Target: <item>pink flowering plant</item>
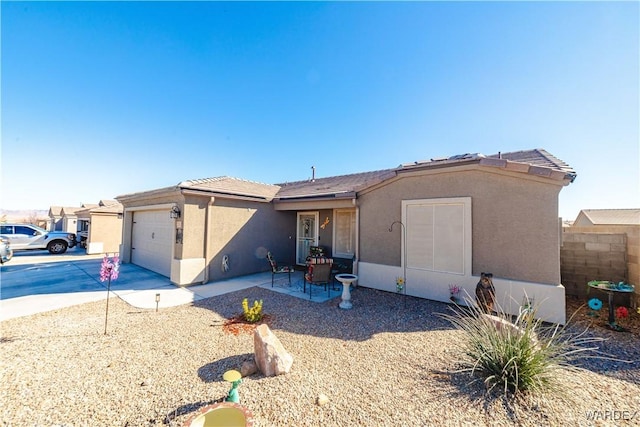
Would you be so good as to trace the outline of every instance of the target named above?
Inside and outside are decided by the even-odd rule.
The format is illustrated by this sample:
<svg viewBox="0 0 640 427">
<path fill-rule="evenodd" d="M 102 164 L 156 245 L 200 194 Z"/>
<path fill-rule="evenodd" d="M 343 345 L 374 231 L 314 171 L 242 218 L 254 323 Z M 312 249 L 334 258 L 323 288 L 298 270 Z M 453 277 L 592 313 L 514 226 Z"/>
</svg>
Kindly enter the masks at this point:
<svg viewBox="0 0 640 427">
<path fill-rule="evenodd" d="M 101 264 L 100 273 L 100 281 L 103 282 L 108 281 L 107 290 L 106 310 L 105 315 L 105 329 L 104 334 L 107 335 L 107 330 L 109 299 L 111 281 L 117 279 L 119 274 L 119 269 L 120 263 L 118 254 L 114 254 L 113 257 L 109 257 L 106 253 Z"/>
<path fill-rule="evenodd" d="M 457 285 L 451 285 L 453 284 L 449 285 L 450 297 L 451 300 L 455 302 L 458 300 L 458 297 L 461 291 L 461 287 Z"/>
<path fill-rule="evenodd" d="M 114 256 L 109 259 L 108 254 L 105 254 L 101 265 L 100 274 L 100 281 L 102 282 L 114 280 L 118 279 L 119 271 L 119 267 L 120 263 L 118 254 L 114 254 Z"/>
</svg>

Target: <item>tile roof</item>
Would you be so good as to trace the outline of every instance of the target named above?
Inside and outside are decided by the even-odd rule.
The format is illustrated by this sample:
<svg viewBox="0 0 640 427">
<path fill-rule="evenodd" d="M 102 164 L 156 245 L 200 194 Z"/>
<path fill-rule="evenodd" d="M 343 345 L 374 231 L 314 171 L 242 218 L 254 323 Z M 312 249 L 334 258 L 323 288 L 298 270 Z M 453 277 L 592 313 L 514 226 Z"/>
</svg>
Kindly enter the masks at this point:
<svg viewBox="0 0 640 427">
<path fill-rule="evenodd" d="M 302 199 L 339 198 L 348 198 L 355 197 L 357 192 L 394 177 L 403 172 L 419 169 L 437 168 L 461 165 L 469 163 L 477 163 L 482 166 L 502 168 L 557 180 L 568 179 L 572 182 L 576 175 L 572 168 L 543 149 L 537 149 L 507 153 L 500 153 L 488 156 L 479 153 L 458 155 L 449 157 L 406 163 L 394 168 L 336 176 L 310 179 L 302 181 L 289 182 L 272 185 L 225 176 L 183 181 L 176 186 L 118 196 L 117 199 L 135 198 L 144 194 L 159 193 L 175 190 L 189 190 L 233 196 L 254 198 L 269 201 L 275 199 L 280 201 Z"/>
<path fill-rule="evenodd" d="M 586 209 L 581 211 L 578 215 L 583 214 L 595 225 L 640 225 L 640 209 Z"/>
<path fill-rule="evenodd" d="M 279 186 L 275 185 L 261 183 L 225 176 L 191 180 L 184 181 L 178 184 L 178 188 L 185 189 L 196 190 L 217 193 L 226 195 L 252 197 L 270 200 L 275 196 L 279 189 Z"/>
<path fill-rule="evenodd" d="M 113 203 L 108 204 L 89 209 L 90 213 L 122 213 L 124 208 L 122 204 L 116 201 L 108 201 Z"/>
<path fill-rule="evenodd" d="M 564 162 L 543 149 L 532 149 L 534 150 L 529 150 L 505 153 L 500 153 L 488 156 L 490 158 L 499 158 L 518 163 L 524 163 L 536 166 L 550 168 L 550 169 L 564 172 L 571 181 L 573 181 L 577 175 L 574 169 Z"/>
<path fill-rule="evenodd" d="M 386 169 L 384 170 L 329 177 L 311 179 L 303 181 L 291 182 L 279 184 L 280 188 L 276 197 L 280 200 L 300 198 L 341 197 L 354 197 L 356 191 L 370 186 L 395 176 L 395 169 Z"/>
<path fill-rule="evenodd" d="M 62 207 L 60 206 L 50 206 L 49 212 L 49 216 L 60 216 L 61 214 Z"/>
<path fill-rule="evenodd" d="M 469 163 L 479 163 L 483 166 L 516 168 L 513 166 L 524 166 L 516 169 L 529 174 L 548 177 L 555 171 L 554 178 L 559 179 L 565 178 L 574 181 L 576 173 L 565 163 L 542 149 L 529 150 L 507 153 L 500 153 L 488 156 L 478 153 L 468 153 L 442 158 L 436 158 L 401 164 L 397 168 L 368 172 L 322 178 L 279 184 L 281 188 L 276 197 L 279 200 L 302 198 L 338 197 L 354 197 L 356 192 L 393 177 L 402 172 L 420 169 L 439 168 L 459 165 Z"/>
<path fill-rule="evenodd" d="M 419 168 L 423 168 L 453 166 L 457 164 L 478 162 L 483 166 L 488 166 L 512 169 L 528 173 L 534 175 L 550 177 L 554 170 L 557 175 L 573 182 L 576 176 L 575 172 L 571 167 L 561 160 L 552 155 L 543 149 L 534 149 L 514 152 L 503 153 L 499 153 L 487 156 L 480 153 L 469 153 L 440 158 L 436 158 L 408 163 L 400 165 L 400 170 L 409 170 Z M 524 169 L 517 167 L 517 165 L 526 166 Z"/>
<path fill-rule="evenodd" d="M 64 215 L 75 215 L 77 212 L 82 210 L 86 208 L 83 207 L 62 207 L 61 210 L 61 214 Z"/>
</svg>

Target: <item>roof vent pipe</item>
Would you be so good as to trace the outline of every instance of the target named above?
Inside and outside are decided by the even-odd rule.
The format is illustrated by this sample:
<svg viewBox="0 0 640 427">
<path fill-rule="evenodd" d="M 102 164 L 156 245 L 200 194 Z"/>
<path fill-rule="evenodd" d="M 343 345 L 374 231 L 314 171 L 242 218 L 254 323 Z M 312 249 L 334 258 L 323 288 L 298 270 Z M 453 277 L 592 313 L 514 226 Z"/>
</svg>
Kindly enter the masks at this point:
<svg viewBox="0 0 640 427">
<path fill-rule="evenodd" d="M 315 166 L 311 166 L 312 172 L 312 176 L 311 181 L 314 182 L 315 182 Z"/>
</svg>

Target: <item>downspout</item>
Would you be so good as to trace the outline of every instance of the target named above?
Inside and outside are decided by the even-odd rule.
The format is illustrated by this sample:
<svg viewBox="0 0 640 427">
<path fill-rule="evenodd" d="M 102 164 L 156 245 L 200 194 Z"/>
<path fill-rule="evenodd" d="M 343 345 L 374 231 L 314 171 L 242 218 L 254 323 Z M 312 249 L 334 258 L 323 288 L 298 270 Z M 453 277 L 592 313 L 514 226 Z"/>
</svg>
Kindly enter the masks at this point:
<svg viewBox="0 0 640 427">
<path fill-rule="evenodd" d="M 355 258 L 353 261 L 353 274 L 358 275 L 359 246 L 360 223 L 359 214 L 359 207 L 357 204 L 357 199 L 353 197 L 352 202 L 356 209 L 356 225 L 355 248 Z"/>
<path fill-rule="evenodd" d="M 209 283 L 209 270 L 211 258 L 210 253 L 210 247 L 211 231 L 212 227 L 210 226 L 211 212 L 211 208 L 215 201 L 215 197 L 210 197 L 209 201 L 207 205 L 205 216 L 205 229 L 204 250 L 205 262 L 204 279 L 203 284 Z"/>
</svg>

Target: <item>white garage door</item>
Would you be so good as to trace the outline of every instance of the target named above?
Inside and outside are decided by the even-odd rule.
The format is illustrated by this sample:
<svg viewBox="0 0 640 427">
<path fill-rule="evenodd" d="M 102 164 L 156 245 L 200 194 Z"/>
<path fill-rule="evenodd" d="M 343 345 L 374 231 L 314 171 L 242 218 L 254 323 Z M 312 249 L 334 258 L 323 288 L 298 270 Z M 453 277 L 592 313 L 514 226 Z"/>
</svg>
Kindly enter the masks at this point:
<svg viewBox="0 0 640 427">
<path fill-rule="evenodd" d="M 172 242 L 173 220 L 169 218 L 169 214 L 167 210 L 152 210 L 148 211 L 135 211 L 133 215 L 132 238 L 132 263 L 170 278 L 172 254 Z"/>
</svg>

